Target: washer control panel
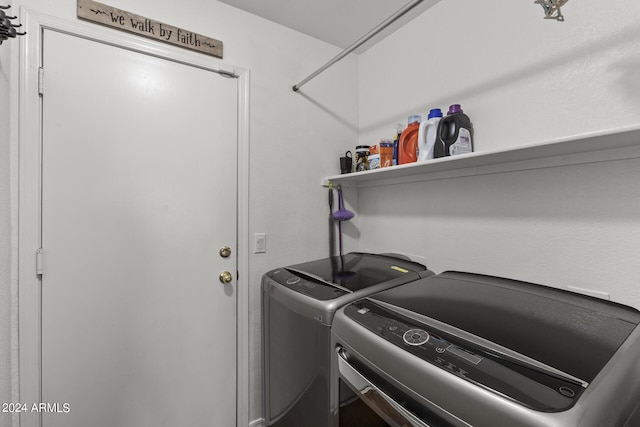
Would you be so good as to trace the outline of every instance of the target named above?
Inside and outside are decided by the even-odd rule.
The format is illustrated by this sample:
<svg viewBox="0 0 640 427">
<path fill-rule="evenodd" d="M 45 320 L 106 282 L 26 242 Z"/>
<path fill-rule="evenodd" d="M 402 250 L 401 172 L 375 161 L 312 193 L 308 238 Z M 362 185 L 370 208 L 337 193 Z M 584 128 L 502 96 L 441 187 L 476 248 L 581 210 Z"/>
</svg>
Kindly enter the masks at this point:
<svg viewBox="0 0 640 427">
<path fill-rule="evenodd" d="M 584 389 L 581 384 L 506 357 L 450 334 L 408 318 L 368 300 L 360 300 L 345 307 L 344 313 L 351 319 L 380 337 L 431 364 L 471 383 L 490 390 L 530 408 L 546 412 L 556 412 L 565 410 L 573 406 Z"/>
<path fill-rule="evenodd" d="M 309 276 L 304 275 L 300 273 L 294 273 L 284 268 L 268 271 L 267 276 L 273 280 L 290 289 L 301 294 L 308 296 L 317 300 L 329 300 L 337 298 L 349 293 L 347 291 L 331 285 Z"/>
</svg>

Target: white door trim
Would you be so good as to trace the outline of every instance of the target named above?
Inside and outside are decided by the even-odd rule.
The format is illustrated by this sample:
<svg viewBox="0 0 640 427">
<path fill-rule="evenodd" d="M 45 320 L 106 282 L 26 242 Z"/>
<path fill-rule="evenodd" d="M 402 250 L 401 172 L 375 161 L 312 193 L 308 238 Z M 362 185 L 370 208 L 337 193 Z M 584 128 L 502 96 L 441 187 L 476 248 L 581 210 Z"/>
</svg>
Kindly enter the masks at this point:
<svg viewBox="0 0 640 427">
<path fill-rule="evenodd" d="M 27 35 L 20 38 L 19 89 L 19 147 L 18 170 L 19 219 L 17 257 L 18 261 L 19 355 L 19 401 L 30 404 L 41 402 L 41 349 L 40 345 L 41 323 L 41 306 L 40 279 L 36 274 L 36 251 L 41 245 L 41 116 L 41 100 L 38 93 L 38 71 L 41 65 L 43 29 L 49 29 L 216 72 L 232 73 L 238 76 L 238 228 L 237 333 L 237 426 L 249 426 L 249 325 L 248 321 L 249 299 L 249 223 L 249 69 L 226 65 L 213 58 L 179 48 L 83 22 L 68 20 L 21 8 L 21 16 Z M 41 427 L 41 419 L 38 413 L 20 413 L 20 427 Z"/>
</svg>

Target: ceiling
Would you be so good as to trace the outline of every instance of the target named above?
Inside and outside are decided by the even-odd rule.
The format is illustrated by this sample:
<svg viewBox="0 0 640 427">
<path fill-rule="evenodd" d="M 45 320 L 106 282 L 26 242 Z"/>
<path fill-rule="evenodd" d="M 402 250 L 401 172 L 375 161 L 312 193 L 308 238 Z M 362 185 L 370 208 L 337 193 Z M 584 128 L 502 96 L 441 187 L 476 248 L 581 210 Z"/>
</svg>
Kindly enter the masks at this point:
<svg viewBox="0 0 640 427">
<path fill-rule="evenodd" d="M 342 48 L 346 48 L 359 39 L 407 4 L 410 0 L 253 0 L 220 0 L 221 2 L 298 31 Z M 424 0 L 406 14 L 359 48 L 354 52 L 361 53 L 406 23 L 438 2 L 440 0 Z"/>
</svg>

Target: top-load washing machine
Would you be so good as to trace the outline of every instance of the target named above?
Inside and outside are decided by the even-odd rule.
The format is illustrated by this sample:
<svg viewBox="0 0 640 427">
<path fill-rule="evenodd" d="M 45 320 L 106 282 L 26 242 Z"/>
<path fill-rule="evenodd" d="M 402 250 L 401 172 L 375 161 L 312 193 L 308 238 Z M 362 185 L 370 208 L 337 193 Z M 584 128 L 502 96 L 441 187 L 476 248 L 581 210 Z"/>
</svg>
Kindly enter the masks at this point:
<svg viewBox="0 0 640 427">
<path fill-rule="evenodd" d="M 640 312 L 631 307 L 554 288 L 501 278 L 460 272 L 446 272 L 382 292 L 349 304 L 336 313 L 332 326 L 333 343 L 339 376 L 333 387 L 341 426 L 446 427 L 638 427 L 635 412 L 640 404 Z M 350 394 L 338 385 L 343 383 L 348 385 Z"/>
<path fill-rule="evenodd" d="M 397 256 L 386 254 L 349 253 L 342 256 L 330 257 L 272 270 L 263 276 L 263 312 L 264 410 L 267 427 L 329 427 L 332 418 L 330 414 L 331 372 L 333 351 L 330 345 L 330 327 L 335 311 L 346 304 L 378 292 L 432 275 L 425 266 Z"/>
</svg>

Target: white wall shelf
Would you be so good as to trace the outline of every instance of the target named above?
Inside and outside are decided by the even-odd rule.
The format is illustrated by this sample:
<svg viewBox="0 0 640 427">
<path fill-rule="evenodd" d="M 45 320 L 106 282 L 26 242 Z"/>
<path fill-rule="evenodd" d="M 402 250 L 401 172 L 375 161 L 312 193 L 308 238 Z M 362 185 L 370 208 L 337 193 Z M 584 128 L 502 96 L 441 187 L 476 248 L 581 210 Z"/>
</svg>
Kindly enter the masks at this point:
<svg viewBox="0 0 640 427">
<path fill-rule="evenodd" d="M 323 178 L 321 184 L 326 187 L 329 182 L 347 187 L 362 187 L 424 181 L 490 174 L 609 161 L 633 158 L 640 158 L 640 126 L 631 126 L 617 129 L 588 133 L 541 143 L 523 146 L 512 149 L 478 152 L 432 160 L 425 162 L 408 164 L 368 171 L 332 176 Z"/>
</svg>

